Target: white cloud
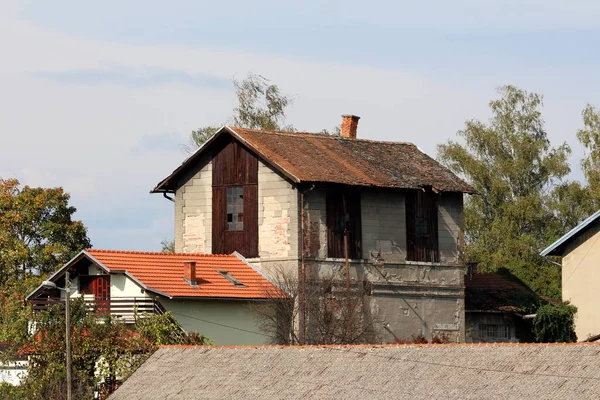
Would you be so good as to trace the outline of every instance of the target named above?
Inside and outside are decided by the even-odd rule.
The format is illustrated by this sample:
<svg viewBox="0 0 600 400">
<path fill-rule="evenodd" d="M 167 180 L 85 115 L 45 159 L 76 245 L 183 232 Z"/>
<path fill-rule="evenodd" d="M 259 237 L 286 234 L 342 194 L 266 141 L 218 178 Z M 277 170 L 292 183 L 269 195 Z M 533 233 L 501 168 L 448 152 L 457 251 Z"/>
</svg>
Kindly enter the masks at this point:
<svg viewBox="0 0 600 400">
<path fill-rule="evenodd" d="M 435 155 L 435 145 L 453 137 L 466 119 L 487 116 L 487 101 L 495 96 L 494 87 L 507 82 L 492 80 L 486 82 L 446 81 L 406 69 L 389 69 L 329 64 L 286 58 L 188 46 L 162 45 L 151 46 L 113 43 L 83 39 L 42 29 L 18 18 L 13 9 L 0 10 L 2 62 L 0 66 L 0 136 L 0 173 L 18 176 L 24 184 L 47 186 L 60 185 L 73 194 L 73 202 L 79 209 L 78 217 L 92 221 L 105 220 L 111 225 L 97 228 L 90 224 L 91 239 L 96 246 L 125 248 L 129 242 L 142 249 L 156 249 L 161 238 L 172 233 L 172 206 L 159 196 L 149 196 L 148 191 L 180 164 L 186 154 L 175 149 L 178 144 L 186 142 L 190 131 L 204 125 L 225 122 L 235 104 L 234 91 L 185 83 L 185 79 L 166 80 L 160 85 L 129 85 L 120 78 L 109 82 L 72 81 L 67 84 L 38 77 L 45 73 L 69 75 L 69 71 L 92 71 L 124 68 L 129 71 L 172 71 L 180 77 L 207 76 L 223 79 L 242 76 L 251 71 L 263 74 L 279 85 L 284 92 L 295 94 L 296 100 L 288 118 L 298 129 L 318 131 L 338 124 L 342 113 L 360 114 L 359 137 L 414 142 L 431 155 Z M 150 227 L 129 229 L 126 221 L 116 215 L 130 214 L 149 223 Z M 558 109 L 555 123 L 565 128 L 573 127 L 575 116 L 565 121 Z"/>
</svg>

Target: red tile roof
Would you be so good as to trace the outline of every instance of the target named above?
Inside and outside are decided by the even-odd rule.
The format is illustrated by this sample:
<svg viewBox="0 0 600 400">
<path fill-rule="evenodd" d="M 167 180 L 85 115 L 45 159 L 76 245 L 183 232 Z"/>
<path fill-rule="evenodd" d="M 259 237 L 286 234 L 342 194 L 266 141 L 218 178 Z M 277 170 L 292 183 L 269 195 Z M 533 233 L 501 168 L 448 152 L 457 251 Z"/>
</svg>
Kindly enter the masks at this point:
<svg viewBox="0 0 600 400">
<path fill-rule="evenodd" d="M 474 273 L 465 276 L 465 311 L 495 311 L 518 312 L 525 312 L 530 311 L 529 307 L 546 302 L 528 288 L 516 282 L 503 277 L 497 273 Z"/>
<path fill-rule="evenodd" d="M 413 143 L 397 142 L 389 142 L 346 138 L 322 134 L 247 129 L 236 127 L 224 127 L 215 136 L 171 174 L 156 186 L 153 192 L 166 192 L 176 190 L 180 178 L 210 147 L 215 138 L 224 134 L 230 134 L 248 147 L 261 158 L 295 182 L 320 182 L 372 187 L 411 189 L 416 189 L 426 186 L 431 186 L 440 191 L 474 193 L 474 189 L 443 166 L 420 150 Z"/>
<path fill-rule="evenodd" d="M 93 259 L 112 272 L 125 271 L 149 289 L 173 297 L 224 298 L 247 299 L 258 299 L 284 297 L 284 294 L 271 283 L 260 273 L 242 259 L 234 255 L 220 255 L 150 252 L 119 251 L 90 249 L 85 251 Z M 193 286 L 183 279 L 185 261 L 196 261 L 197 286 Z M 218 271 L 226 271 L 245 286 L 237 286 L 222 276 Z"/>
</svg>

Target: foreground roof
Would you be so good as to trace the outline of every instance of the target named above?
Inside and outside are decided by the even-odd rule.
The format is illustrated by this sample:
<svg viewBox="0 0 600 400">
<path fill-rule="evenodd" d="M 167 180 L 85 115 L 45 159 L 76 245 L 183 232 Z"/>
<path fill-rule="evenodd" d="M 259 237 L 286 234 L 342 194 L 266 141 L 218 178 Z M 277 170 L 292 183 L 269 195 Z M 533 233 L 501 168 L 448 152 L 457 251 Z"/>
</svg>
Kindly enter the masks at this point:
<svg viewBox="0 0 600 400">
<path fill-rule="evenodd" d="M 497 273 L 474 273 L 465 275 L 465 311 L 492 311 L 515 312 L 523 312 L 530 311 L 532 307 L 536 307 L 545 301 L 528 288 L 512 280 L 506 278 Z"/>
<path fill-rule="evenodd" d="M 160 348 L 111 396 L 111 400 L 192 399 L 198 398 L 289 399 L 311 398 L 342 399 L 393 399 L 397 398 L 424 399 L 591 399 L 600 397 L 600 345 L 592 343 L 565 345 L 463 345 L 306 347 L 218 348 Z"/>
<path fill-rule="evenodd" d="M 266 277 L 240 255 L 236 253 L 228 255 L 124 251 L 91 249 L 82 252 L 53 275 L 50 280 L 58 279 L 68 267 L 75 265 L 82 258 L 86 258 L 108 273 L 124 273 L 145 290 L 171 298 L 222 298 L 245 299 L 260 299 L 285 296 Z M 184 264 L 188 261 L 194 261 L 196 265 L 197 286 L 193 286 L 184 279 Z M 225 271 L 244 285 L 235 285 L 218 271 Z M 27 297 L 32 298 L 42 288 L 39 288 Z"/>
<path fill-rule="evenodd" d="M 581 233 L 600 217 L 600 210 L 598 210 L 567 233 L 553 243 L 545 249 L 539 254 L 542 256 L 562 256 L 563 252 L 565 248 L 570 242 L 578 237 L 580 233 Z"/>
<path fill-rule="evenodd" d="M 176 190 L 179 180 L 211 146 L 218 136 L 229 134 L 245 145 L 265 161 L 294 182 L 316 182 L 387 188 L 414 189 L 429 186 L 441 191 L 474 193 L 474 189 L 455 175 L 448 169 L 421 151 L 413 143 L 376 141 L 370 140 L 345 138 L 323 134 L 248 129 L 236 127 L 223 127 L 220 131 L 170 175 L 157 185 L 151 192 L 171 192 Z"/>
</svg>

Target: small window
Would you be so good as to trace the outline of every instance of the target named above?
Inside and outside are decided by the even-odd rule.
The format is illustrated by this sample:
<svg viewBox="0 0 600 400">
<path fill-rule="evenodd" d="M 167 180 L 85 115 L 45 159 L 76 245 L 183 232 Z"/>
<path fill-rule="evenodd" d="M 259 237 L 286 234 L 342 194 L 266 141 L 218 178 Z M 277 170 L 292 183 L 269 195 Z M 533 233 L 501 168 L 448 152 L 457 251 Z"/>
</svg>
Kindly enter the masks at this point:
<svg viewBox="0 0 600 400">
<path fill-rule="evenodd" d="M 234 277 L 231 275 L 230 275 L 228 271 L 218 271 L 223 277 L 232 283 L 236 286 L 240 286 L 244 287 L 246 286 Z"/>
<path fill-rule="evenodd" d="M 504 324 L 479 324 L 479 338 L 484 339 L 509 339 L 509 332 L 510 330 L 508 325 Z"/>
<path fill-rule="evenodd" d="M 244 207 L 243 196 L 243 186 L 232 186 L 226 188 L 226 203 L 227 211 L 226 222 L 228 231 L 244 231 L 243 220 L 243 211 Z"/>
</svg>

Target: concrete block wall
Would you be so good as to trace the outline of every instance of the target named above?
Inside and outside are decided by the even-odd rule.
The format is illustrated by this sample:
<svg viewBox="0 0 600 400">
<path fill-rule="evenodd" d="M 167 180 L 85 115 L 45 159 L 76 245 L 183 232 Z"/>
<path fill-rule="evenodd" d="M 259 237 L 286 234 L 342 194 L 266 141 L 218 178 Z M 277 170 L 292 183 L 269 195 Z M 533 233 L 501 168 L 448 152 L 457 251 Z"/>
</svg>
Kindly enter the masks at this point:
<svg viewBox="0 0 600 400">
<path fill-rule="evenodd" d="M 438 211 L 438 228 L 439 242 L 440 262 L 445 263 L 455 263 L 460 262 L 460 249 L 464 227 L 463 216 L 463 193 L 441 193 Z"/>
<path fill-rule="evenodd" d="M 369 191 L 363 191 L 361 195 L 362 237 L 363 252 L 362 259 L 369 259 L 378 254 L 387 262 L 400 262 L 406 259 L 406 224 L 405 197 L 403 192 Z"/>
<path fill-rule="evenodd" d="M 198 169 L 192 172 L 185 180 L 185 184 L 178 189 L 175 196 L 175 252 L 200 253 L 211 253 L 212 247 L 212 164 L 209 159 L 205 158 L 198 163 Z"/>
</svg>

